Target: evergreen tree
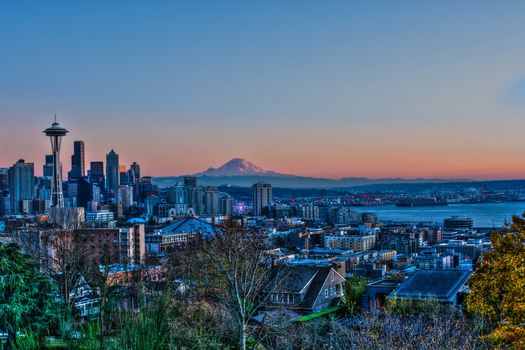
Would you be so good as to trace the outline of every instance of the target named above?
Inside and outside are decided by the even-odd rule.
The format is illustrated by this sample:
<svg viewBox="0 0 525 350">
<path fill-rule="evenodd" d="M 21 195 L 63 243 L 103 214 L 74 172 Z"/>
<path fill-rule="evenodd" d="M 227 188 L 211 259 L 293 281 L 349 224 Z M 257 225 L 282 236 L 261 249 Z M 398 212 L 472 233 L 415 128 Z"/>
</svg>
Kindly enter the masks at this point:
<svg viewBox="0 0 525 350">
<path fill-rule="evenodd" d="M 53 287 L 50 279 L 40 273 L 37 265 L 32 262 L 29 256 L 23 254 L 17 244 L 0 244 L 0 331 L 8 333 L 7 349 L 15 348 L 17 344 L 17 337 L 21 334 L 34 336 L 38 337 L 45 334 L 55 319 L 56 304 L 52 293 Z"/>
</svg>

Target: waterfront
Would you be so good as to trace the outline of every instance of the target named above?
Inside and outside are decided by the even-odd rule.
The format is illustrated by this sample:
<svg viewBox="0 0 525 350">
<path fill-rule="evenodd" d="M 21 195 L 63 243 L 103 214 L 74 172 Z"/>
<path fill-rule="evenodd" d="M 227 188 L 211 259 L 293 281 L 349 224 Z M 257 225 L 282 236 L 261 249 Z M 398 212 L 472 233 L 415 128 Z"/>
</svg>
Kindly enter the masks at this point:
<svg viewBox="0 0 525 350">
<path fill-rule="evenodd" d="M 371 207 L 366 208 L 362 207 L 351 208 L 361 212 L 372 212 L 376 213 L 379 219 L 384 221 L 389 220 L 410 222 L 415 221 L 424 221 L 442 224 L 444 218 L 458 215 L 471 217 L 474 221 L 474 226 L 479 227 L 502 227 L 505 221 L 510 221 L 513 214 L 522 214 L 525 210 L 525 202 L 506 202 L 502 203 L 461 204 L 452 204 L 445 206 L 413 207 L 397 207 L 393 205 L 389 206 Z"/>
</svg>

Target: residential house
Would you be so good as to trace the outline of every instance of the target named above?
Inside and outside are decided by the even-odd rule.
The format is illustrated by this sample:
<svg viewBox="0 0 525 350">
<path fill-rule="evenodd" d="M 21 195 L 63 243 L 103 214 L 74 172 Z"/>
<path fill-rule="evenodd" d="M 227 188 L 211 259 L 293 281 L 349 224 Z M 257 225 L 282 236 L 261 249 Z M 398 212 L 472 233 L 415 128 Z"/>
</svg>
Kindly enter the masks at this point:
<svg viewBox="0 0 525 350">
<path fill-rule="evenodd" d="M 390 294 L 388 298 L 394 298 L 416 300 L 435 300 L 439 302 L 457 305 L 462 304 L 466 293 L 468 293 L 468 288 L 466 284 L 472 273 L 470 271 L 456 270 L 419 270 L 413 274 Z"/>
<path fill-rule="evenodd" d="M 344 293 L 344 286 L 345 278 L 340 275 L 332 266 L 308 265 L 283 265 L 272 268 L 269 282 L 263 290 L 263 295 L 267 302 L 268 309 L 282 307 L 300 313 L 310 313 L 320 311 L 338 304 Z"/>
</svg>

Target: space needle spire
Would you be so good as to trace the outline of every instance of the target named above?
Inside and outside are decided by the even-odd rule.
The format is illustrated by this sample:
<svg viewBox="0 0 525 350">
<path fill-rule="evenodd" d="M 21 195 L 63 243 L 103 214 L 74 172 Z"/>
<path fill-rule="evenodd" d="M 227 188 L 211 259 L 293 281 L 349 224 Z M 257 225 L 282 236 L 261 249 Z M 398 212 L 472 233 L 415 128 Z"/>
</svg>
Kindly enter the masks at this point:
<svg viewBox="0 0 525 350">
<path fill-rule="evenodd" d="M 43 131 L 50 139 L 53 157 L 53 172 L 51 188 L 51 207 L 62 208 L 64 207 L 64 199 L 62 189 L 62 178 L 60 161 L 60 157 L 61 139 L 69 132 L 65 128 L 61 127 L 57 120 L 56 116 L 55 114 L 54 121 L 51 126 Z"/>
</svg>

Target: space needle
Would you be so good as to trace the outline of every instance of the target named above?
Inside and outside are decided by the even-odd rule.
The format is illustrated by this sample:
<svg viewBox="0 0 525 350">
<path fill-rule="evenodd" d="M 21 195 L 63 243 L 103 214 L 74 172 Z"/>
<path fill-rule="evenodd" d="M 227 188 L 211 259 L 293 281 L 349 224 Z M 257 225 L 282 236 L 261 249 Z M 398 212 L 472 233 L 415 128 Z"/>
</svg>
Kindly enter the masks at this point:
<svg viewBox="0 0 525 350">
<path fill-rule="evenodd" d="M 51 188 L 51 207 L 60 208 L 64 208 L 64 199 L 62 189 L 62 178 L 60 162 L 60 157 L 61 139 L 69 132 L 65 128 L 61 127 L 57 120 L 55 114 L 55 119 L 51 126 L 43 131 L 46 136 L 50 137 L 51 145 L 53 156 L 53 172 Z"/>
</svg>

